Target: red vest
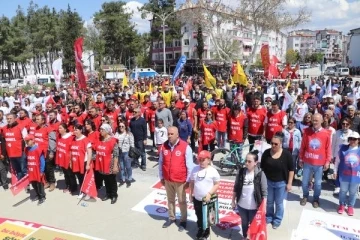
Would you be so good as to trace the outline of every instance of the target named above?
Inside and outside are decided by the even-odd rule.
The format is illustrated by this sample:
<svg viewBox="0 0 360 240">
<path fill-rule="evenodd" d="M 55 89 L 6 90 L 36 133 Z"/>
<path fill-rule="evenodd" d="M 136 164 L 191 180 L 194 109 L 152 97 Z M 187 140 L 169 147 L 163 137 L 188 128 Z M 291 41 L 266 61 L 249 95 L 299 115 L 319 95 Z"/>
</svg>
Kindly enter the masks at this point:
<svg viewBox="0 0 360 240">
<path fill-rule="evenodd" d="M 183 109 L 186 110 L 188 117 L 188 118 L 190 121 L 193 127 L 194 127 L 194 116 L 193 112 L 195 109 L 193 108 L 195 107 L 190 104 L 187 109 Z"/>
<path fill-rule="evenodd" d="M 115 138 L 111 138 L 110 140 L 105 142 L 103 141 L 99 141 L 95 148 L 96 152 L 95 169 L 96 170 L 106 174 L 109 174 L 112 160 L 112 154 L 113 150 L 118 150 L 114 148 L 117 143 L 117 141 Z"/>
<path fill-rule="evenodd" d="M 29 125 L 28 134 L 34 135 L 35 129 L 39 126 L 34 122 L 30 122 Z"/>
<path fill-rule="evenodd" d="M 104 102 L 96 102 L 92 105 L 94 106 L 98 108 L 98 109 L 102 111 L 105 107 L 105 106 Z"/>
<path fill-rule="evenodd" d="M 241 111 L 238 117 L 231 116 L 229 120 L 230 122 L 230 128 L 228 132 L 228 139 L 233 141 L 236 143 L 242 143 L 244 142 L 243 135 L 244 121 L 246 118 L 246 117 Z"/>
<path fill-rule="evenodd" d="M 230 112 L 229 108 L 225 107 L 227 108 L 222 108 L 220 109 L 216 108 L 215 116 L 218 126 L 218 131 L 221 132 L 226 132 L 227 130 L 227 125 L 229 110 Z"/>
<path fill-rule="evenodd" d="M 203 145 L 207 145 L 214 142 L 215 138 L 215 134 L 217 129 L 217 124 L 214 120 L 212 123 L 206 123 L 205 121 L 201 121 L 200 125 L 201 137 L 201 144 Z"/>
<path fill-rule="evenodd" d="M 188 145 L 185 141 L 179 139 L 179 141 L 176 145 L 172 152 L 167 140 L 163 145 L 161 151 L 162 151 L 163 161 L 162 169 L 163 175 L 163 179 L 169 181 L 182 183 L 186 182 L 187 178 L 186 155 L 186 149 Z"/>
<path fill-rule="evenodd" d="M 184 102 L 183 104 L 182 100 L 177 100 L 175 104 L 175 107 L 181 110 L 182 109 L 184 108 Z"/>
<path fill-rule="evenodd" d="M 55 122 L 51 123 L 49 121 L 48 125 L 52 130 L 53 131 L 57 133 L 58 133 L 58 129 L 60 124 L 61 124 L 61 122 L 56 120 Z"/>
<path fill-rule="evenodd" d="M 251 135 L 262 135 L 264 131 L 264 123 L 266 116 L 267 112 L 266 108 L 262 107 L 258 109 L 250 108 L 247 111 L 248 125 L 249 123 L 248 129 L 248 133 Z"/>
<path fill-rule="evenodd" d="M 275 134 L 275 133 L 283 130 L 282 121 L 286 114 L 284 111 L 279 111 L 278 113 L 274 114 L 270 111 L 267 114 L 267 120 L 268 118 L 267 126 L 265 134 L 265 138 L 268 140 L 270 140 Z"/>
<path fill-rule="evenodd" d="M 156 110 L 148 109 L 146 113 L 146 119 L 149 125 L 149 131 L 153 133 L 154 131 L 155 133 L 155 120 Z"/>
<path fill-rule="evenodd" d="M 93 150 L 95 146 L 100 140 L 100 133 L 97 131 L 93 131 L 93 132 L 88 134 L 87 137 L 91 143 L 92 145 Z"/>
<path fill-rule="evenodd" d="M 6 149 L 8 157 L 12 158 L 15 157 L 21 157 L 23 153 L 22 146 L 23 141 L 22 138 L 22 131 L 23 127 L 19 125 L 16 126 L 12 128 L 8 128 L 8 126 L 3 127 L 2 132 L 3 130 L 3 135 L 5 139 L 6 145 Z"/>
<path fill-rule="evenodd" d="M 29 147 L 25 148 L 25 154 L 27 158 L 27 168 L 29 180 L 30 182 L 32 181 L 41 182 L 40 162 L 40 158 L 41 154 L 43 154 L 42 150 L 37 146 L 35 150 L 31 151 L 29 151 Z"/>
<path fill-rule="evenodd" d="M 63 138 L 60 136 L 57 140 L 57 147 L 56 156 L 55 161 L 56 159 L 56 164 L 63 168 L 68 169 L 69 168 L 70 160 L 70 147 L 72 143 L 73 139 L 73 138 L 72 134 L 71 136 L 67 138 Z"/>
<path fill-rule="evenodd" d="M 89 139 L 86 137 L 80 140 L 76 140 L 75 137 L 73 141 L 72 141 L 70 149 L 71 153 L 72 170 L 74 173 L 79 172 L 82 174 L 84 174 L 84 169 L 85 157 L 87 157 L 87 147 L 90 143 Z"/>
<path fill-rule="evenodd" d="M 20 126 L 22 126 L 24 128 L 28 129 L 31 122 L 32 122 L 30 118 L 26 117 L 23 119 L 19 119 L 21 118 L 16 119 L 16 120 Z"/>
<path fill-rule="evenodd" d="M 125 118 L 127 122 L 127 126 L 131 125 L 130 124 L 131 119 L 134 117 L 134 113 L 129 111 L 128 109 L 125 113 Z"/>
<path fill-rule="evenodd" d="M 98 115 L 95 117 L 94 118 L 89 115 L 88 116 L 87 120 L 88 119 L 89 119 L 93 121 L 95 125 L 97 131 L 98 130 L 99 130 L 102 123 L 101 120 L 102 116 Z"/>
<path fill-rule="evenodd" d="M 53 130 L 49 127 L 45 126 L 44 127 L 40 127 L 38 126 L 35 130 L 34 132 L 35 142 L 44 153 L 45 157 L 47 154 L 49 142 L 49 133 Z"/>
<path fill-rule="evenodd" d="M 112 126 L 113 130 L 117 128 L 118 126 L 118 116 L 120 111 L 119 109 L 115 109 L 112 111 L 105 110 L 105 111 L 103 115 L 104 116 L 108 116 L 111 122 L 112 122 Z"/>
</svg>

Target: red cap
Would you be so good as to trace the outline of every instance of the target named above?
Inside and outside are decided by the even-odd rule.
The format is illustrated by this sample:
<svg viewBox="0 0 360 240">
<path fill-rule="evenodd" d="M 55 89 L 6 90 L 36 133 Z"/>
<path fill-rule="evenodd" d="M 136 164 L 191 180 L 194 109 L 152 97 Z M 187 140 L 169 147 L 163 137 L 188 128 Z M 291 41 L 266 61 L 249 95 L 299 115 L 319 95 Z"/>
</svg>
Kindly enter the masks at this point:
<svg viewBox="0 0 360 240">
<path fill-rule="evenodd" d="M 29 134 L 23 139 L 26 141 L 30 140 L 34 140 L 35 139 L 34 135 L 30 134 Z"/>
<path fill-rule="evenodd" d="M 204 159 L 208 158 L 211 159 L 211 153 L 209 151 L 205 150 L 204 150 L 200 152 L 198 156 L 198 159 Z"/>
</svg>

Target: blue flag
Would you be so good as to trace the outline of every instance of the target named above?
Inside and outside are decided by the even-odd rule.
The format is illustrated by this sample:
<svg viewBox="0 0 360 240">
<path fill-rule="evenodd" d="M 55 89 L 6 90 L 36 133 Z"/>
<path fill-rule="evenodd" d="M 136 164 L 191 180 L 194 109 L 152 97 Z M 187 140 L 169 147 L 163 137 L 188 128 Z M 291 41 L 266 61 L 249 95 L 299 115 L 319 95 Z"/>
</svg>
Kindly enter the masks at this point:
<svg viewBox="0 0 360 240">
<path fill-rule="evenodd" d="M 178 77 L 187 60 L 185 55 L 182 55 L 178 61 L 174 72 L 172 76 L 172 84 L 174 84 L 174 80 Z"/>
</svg>

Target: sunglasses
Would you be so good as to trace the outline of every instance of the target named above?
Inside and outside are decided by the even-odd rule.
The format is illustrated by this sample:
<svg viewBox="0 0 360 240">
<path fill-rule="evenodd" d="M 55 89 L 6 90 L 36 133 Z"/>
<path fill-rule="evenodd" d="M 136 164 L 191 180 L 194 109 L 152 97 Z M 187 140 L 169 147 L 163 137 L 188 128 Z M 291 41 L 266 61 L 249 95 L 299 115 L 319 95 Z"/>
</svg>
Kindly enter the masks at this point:
<svg viewBox="0 0 360 240">
<path fill-rule="evenodd" d="M 349 137 L 348 140 L 351 141 L 355 141 L 359 139 L 355 138 Z"/>
<path fill-rule="evenodd" d="M 349 126 L 351 124 L 347 123 L 342 123 L 343 126 Z"/>
<path fill-rule="evenodd" d="M 278 143 L 271 142 L 271 144 L 270 142 L 271 146 L 278 146 L 280 144 Z"/>
</svg>

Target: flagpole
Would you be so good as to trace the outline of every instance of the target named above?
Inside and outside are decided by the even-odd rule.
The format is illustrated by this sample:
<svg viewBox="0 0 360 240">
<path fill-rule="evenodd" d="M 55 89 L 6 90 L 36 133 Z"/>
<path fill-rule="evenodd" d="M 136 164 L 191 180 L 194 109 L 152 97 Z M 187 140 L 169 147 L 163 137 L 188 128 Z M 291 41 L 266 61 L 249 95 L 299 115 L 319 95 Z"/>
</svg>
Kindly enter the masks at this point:
<svg viewBox="0 0 360 240">
<path fill-rule="evenodd" d="M 84 194 L 77 204 L 78 206 L 80 202 L 84 199 L 87 194 Z M 87 173 L 88 175 L 89 170 L 86 170 L 85 174 L 83 179 L 86 179 Z M 80 190 L 79 194 L 83 193 L 81 191 L 81 190 L 84 184 L 84 182 L 83 180 L 81 187 L 80 186 Z M 92 164 L 89 166 L 92 167 Z"/>
</svg>

